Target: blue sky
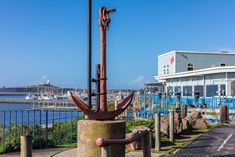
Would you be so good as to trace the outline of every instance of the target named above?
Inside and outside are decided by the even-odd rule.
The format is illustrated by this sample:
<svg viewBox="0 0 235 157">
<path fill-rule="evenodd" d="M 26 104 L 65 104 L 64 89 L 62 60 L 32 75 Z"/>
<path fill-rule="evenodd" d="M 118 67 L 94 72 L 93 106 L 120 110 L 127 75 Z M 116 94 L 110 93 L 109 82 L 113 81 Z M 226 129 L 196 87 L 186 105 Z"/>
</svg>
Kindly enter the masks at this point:
<svg viewBox="0 0 235 157">
<path fill-rule="evenodd" d="M 137 88 L 142 87 L 143 83 L 154 81 L 153 77 L 157 72 L 157 55 L 173 50 L 189 50 L 208 51 L 235 50 L 235 22 L 234 18 L 235 12 L 235 1 L 231 0 L 132 0 L 93 0 L 93 46 L 93 77 L 95 70 L 95 66 L 99 61 L 99 32 L 97 24 L 98 14 L 99 7 L 104 6 L 111 8 L 116 8 L 117 12 L 111 15 L 112 22 L 107 33 L 107 41 L 108 88 Z M 33 84 L 37 84 L 49 79 L 56 85 L 64 87 L 86 88 L 87 45 L 86 40 L 87 28 L 87 8 L 86 0 L 1 0 L 0 6 L 0 86 L 19 86 Z"/>
</svg>

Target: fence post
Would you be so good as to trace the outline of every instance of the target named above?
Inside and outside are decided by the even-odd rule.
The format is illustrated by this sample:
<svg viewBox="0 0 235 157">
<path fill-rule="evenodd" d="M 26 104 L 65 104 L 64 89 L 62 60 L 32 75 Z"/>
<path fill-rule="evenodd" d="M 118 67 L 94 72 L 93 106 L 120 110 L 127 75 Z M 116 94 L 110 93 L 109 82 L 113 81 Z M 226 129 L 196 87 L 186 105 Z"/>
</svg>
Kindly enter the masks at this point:
<svg viewBox="0 0 235 157">
<path fill-rule="evenodd" d="M 170 137 L 170 141 L 173 142 L 174 142 L 174 111 L 170 111 L 169 114 L 169 123 Z"/>
<path fill-rule="evenodd" d="M 155 149 L 156 151 L 160 151 L 160 146 L 161 148 L 160 143 L 160 135 L 161 121 L 161 116 L 159 112 L 155 114 Z"/>
<path fill-rule="evenodd" d="M 220 106 L 220 123 L 222 124 L 228 121 L 228 110 L 227 106 L 222 106 L 224 105 Z"/>
<path fill-rule="evenodd" d="M 110 147 L 111 149 L 110 145 L 108 145 L 101 148 L 101 157 L 111 157 L 111 154 Z"/>
<path fill-rule="evenodd" d="M 186 105 L 182 105 L 181 108 L 181 112 L 180 110 L 181 114 L 181 118 L 183 118 L 187 117 L 187 106 Z"/>
<path fill-rule="evenodd" d="M 32 136 L 30 135 L 24 135 L 22 136 L 21 137 L 21 148 L 20 157 L 32 157 Z"/>
<path fill-rule="evenodd" d="M 147 133 L 142 137 L 143 147 L 143 157 L 151 157 L 151 153 L 150 142 L 150 134 L 149 136 L 150 133 L 149 132 Z"/>
</svg>

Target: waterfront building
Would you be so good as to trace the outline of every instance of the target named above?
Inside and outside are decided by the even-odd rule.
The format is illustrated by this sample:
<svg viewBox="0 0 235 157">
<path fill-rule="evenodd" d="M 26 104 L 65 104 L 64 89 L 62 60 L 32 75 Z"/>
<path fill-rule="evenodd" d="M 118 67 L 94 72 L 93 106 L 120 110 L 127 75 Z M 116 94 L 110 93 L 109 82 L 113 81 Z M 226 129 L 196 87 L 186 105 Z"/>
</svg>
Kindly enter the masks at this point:
<svg viewBox="0 0 235 157">
<path fill-rule="evenodd" d="M 163 91 L 167 93 L 174 95 L 177 93 L 181 93 L 181 95 L 186 96 L 194 96 L 194 94 L 199 92 L 200 96 L 209 97 L 225 95 L 229 97 L 235 96 L 235 53 L 231 53 L 227 51 L 215 52 L 206 52 L 184 51 L 172 51 L 158 56 L 158 75 L 154 76 L 158 83 L 164 85 Z"/>
</svg>

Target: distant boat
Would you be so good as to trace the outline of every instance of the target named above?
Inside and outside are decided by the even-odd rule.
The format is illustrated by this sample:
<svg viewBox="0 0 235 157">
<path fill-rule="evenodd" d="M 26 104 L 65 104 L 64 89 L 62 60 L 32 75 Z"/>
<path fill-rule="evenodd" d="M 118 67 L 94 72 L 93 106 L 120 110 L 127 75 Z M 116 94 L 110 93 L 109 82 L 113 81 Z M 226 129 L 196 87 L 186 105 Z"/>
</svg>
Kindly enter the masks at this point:
<svg viewBox="0 0 235 157">
<path fill-rule="evenodd" d="M 29 93 L 25 98 L 25 100 L 33 100 L 37 99 L 37 96 L 33 95 Z"/>
</svg>

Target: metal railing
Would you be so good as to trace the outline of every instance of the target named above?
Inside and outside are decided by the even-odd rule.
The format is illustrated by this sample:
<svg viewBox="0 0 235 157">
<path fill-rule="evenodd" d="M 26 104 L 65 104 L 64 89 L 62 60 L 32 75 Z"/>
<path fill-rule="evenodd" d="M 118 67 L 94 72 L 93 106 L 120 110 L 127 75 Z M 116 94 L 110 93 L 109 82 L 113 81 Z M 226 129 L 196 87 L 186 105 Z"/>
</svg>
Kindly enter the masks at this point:
<svg viewBox="0 0 235 157">
<path fill-rule="evenodd" d="M 0 152 L 8 151 L 12 151 L 19 150 L 20 142 L 20 135 L 32 135 L 33 148 L 45 148 L 58 145 L 63 145 L 72 144 L 77 142 L 77 122 L 79 118 L 84 117 L 81 113 L 76 110 L 19 110 L 11 111 L 0 111 Z"/>
<path fill-rule="evenodd" d="M 142 147 L 143 153 L 143 157 L 151 157 L 151 152 L 150 137 L 149 133 L 151 133 L 147 130 L 143 130 L 145 131 L 138 132 L 140 133 L 131 138 L 127 139 L 107 139 L 99 138 L 96 140 L 96 144 L 97 146 L 102 148 L 101 151 L 101 157 L 112 157 L 112 153 L 110 147 L 112 144 L 125 145 L 129 144 L 142 138 L 143 148 Z"/>
</svg>

